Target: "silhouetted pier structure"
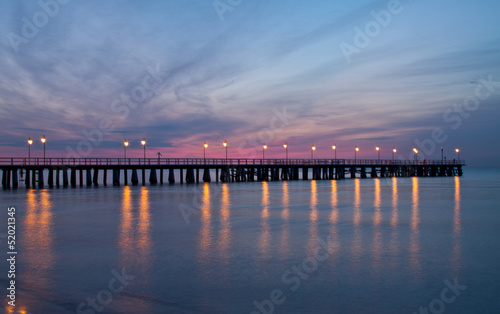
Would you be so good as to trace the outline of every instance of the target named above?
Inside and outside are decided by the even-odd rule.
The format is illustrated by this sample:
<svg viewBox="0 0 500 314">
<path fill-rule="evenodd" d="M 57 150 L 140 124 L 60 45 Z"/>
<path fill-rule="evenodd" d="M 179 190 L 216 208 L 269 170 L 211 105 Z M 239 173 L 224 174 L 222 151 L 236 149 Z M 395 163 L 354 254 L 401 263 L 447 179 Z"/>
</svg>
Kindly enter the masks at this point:
<svg viewBox="0 0 500 314">
<path fill-rule="evenodd" d="M 146 184 L 146 172 L 149 172 L 148 181 L 150 185 L 169 183 L 175 183 L 177 178 L 180 183 L 211 182 L 239 182 L 293 180 L 339 180 L 347 178 L 404 177 L 413 177 L 462 176 L 465 164 L 463 160 L 454 161 L 428 160 L 415 161 L 399 160 L 328 159 L 208 159 L 178 158 L 43 158 L 0 158 L 0 168 L 2 172 L 2 185 L 3 189 L 17 188 L 22 181 L 27 188 L 93 186 L 113 184 L 113 186 Z M 215 171 L 215 178 L 211 177 Z"/>
</svg>

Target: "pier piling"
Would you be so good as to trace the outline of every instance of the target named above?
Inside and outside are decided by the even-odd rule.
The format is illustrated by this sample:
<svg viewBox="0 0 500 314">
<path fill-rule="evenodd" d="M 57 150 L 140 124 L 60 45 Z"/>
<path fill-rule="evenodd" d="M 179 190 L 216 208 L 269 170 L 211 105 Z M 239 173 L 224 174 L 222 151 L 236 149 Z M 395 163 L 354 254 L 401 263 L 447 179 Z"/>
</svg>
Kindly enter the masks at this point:
<svg viewBox="0 0 500 314">
<path fill-rule="evenodd" d="M 157 170 L 160 171 L 160 184 L 164 183 L 164 171 L 168 171 L 168 183 L 175 183 L 175 172 L 179 170 L 180 183 L 211 182 L 211 171 L 215 172 L 215 182 L 244 182 L 290 180 L 340 180 L 346 178 L 346 172 L 352 178 L 356 178 L 358 172 L 360 178 L 367 178 L 368 173 L 370 178 L 403 177 L 412 177 L 463 176 L 464 161 L 444 161 L 430 160 L 422 161 L 358 160 L 298 159 L 285 161 L 278 159 L 231 159 L 227 160 L 213 159 L 209 160 L 189 159 L 154 159 L 155 163 L 130 159 L 125 163 L 121 160 L 90 158 L 72 159 L 58 158 L 50 158 L 42 163 L 38 162 L 26 165 L 26 158 L 0 158 L 1 184 L 4 189 L 16 188 L 23 179 L 27 188 L 43 188 L 45 183 L 51 188 L 60 187 L 61 173 L 62 172 L 62 187 L 76 187 L 78 180 L 80 188 L 84 186 L 90 187 L 99 185 L 99 171 L 103 171 L 103 185 L 107 186 L 107 171 L 113 171 L 113 186 L 121 185 L 120 175 L 123 170 L 125 185 L 129 184 L 129 169 L 131 173 L 131 185 L 139 185 L 138 171 L 141 171 L 142 185 L 146 185 L 146 171 L 149 171 L 149 184 L 154 185 L 158 183 Z M 44 174 L 48 176 L 44 182 Z M 70 179 L 68 183 L 68 174 Z"/>
<path fill-rule="evenodd" d="M 63 169 L 63 187 L 68 187 L 68 174 L 67 169 Z"/>
</svg>

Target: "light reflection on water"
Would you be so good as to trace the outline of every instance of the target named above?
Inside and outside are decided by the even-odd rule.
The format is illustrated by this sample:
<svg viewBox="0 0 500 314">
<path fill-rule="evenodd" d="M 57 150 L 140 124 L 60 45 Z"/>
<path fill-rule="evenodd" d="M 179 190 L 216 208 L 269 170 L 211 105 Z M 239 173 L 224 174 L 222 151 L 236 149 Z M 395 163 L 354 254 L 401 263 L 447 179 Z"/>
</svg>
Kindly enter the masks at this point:
<svg viewBox="0 0 500 314">
<path fill-rule="evenodd" d="M 208 183 L 203 184 L 202 201 L 200 210 L 201 212 L 201 225 L 199 239 L 199 262 L 202 266 L 206 265 L 206 260 L 210 254 L 212 239 L 212 230 L 211 221 L 212 217 L 211 210 L 211 199 L 209 187 Z M 204 269 L 205 273 L 208 269 Z"/>
<path fill-rule="evenodd" d="M 318 208 L 317 210 L 318 200 L 317 182 L 318 181 L 314 180 L 310 182 L 311 186 L 310 195 L 310 206 L 309 221 L 310 219 L 309 226 L 309 241 L 307 245 L 307 254 L 312 255 L 317 245 L 318 231 L 318 225 L 317 227 L 318 219 Z"/>
<path fill-rule="evenodd" d="M 458 273 L 461 266 L 461 231 L 462 231 L 460 214 L 461 208 L 461 199 L 460 178 L 455 176 L 454 180 L 455 184 L 454 203 L 454 220 L 453 218 L 454 226 L 454 240 L 452 260 L 452 275 L 456 276 Z"/>
<path fill-rule="evenodd" d="M 360 224 L 362 216 L 361 209 L 361 196 L 360 179 L 354 179 L 354 192 L 353 209 L 354 215 L 353 213 L 354 236 L 352 246 L 352 255 L 353 253 L 352 261 L 352 265 L 354 269 L 358 269 L 360 266 L 362 256 L 362 230 Z"/>
<path fill-rule="evenodd" d="M 290 231 L 289 220 L 290 212 L 289 205 L 290 207 L 289 200 L 290 196 L 289 195 L 289 183 L 285 181 L 282 186 L 283 186 L 282 191 L 283 194 L 282 199 L 283 209 L 281 213 L 281 216 L 283 220 L 282 227 L 281 239 L 280 244 L 280 248 L 279 248 L 282 258 L 286 258 L 289 251 L 289 243 Z"/>
<path fill-rule="evenodd" d="M 220 211 L 220 227 L 218 241 L 218 245 L 219 255 L 221 259 L 221 262 L 226 263 L 229 261 L 229 251 L 231 239 L 231 234 L 230 211 L 230 195 L 228 185 L 224 184 L 222 187 L 222 197 Z"/>
<path fill-rule="evenodd" d="M 120 238 L 119 236 L 118 245 L 120 249 L 122 264 L 131 267 L 138 268 L 145 276 L 149 273 L 151 265 L 151 252 L 152 248 L 150 207 L 149 198 L 149 190 L 145 187 L 141 187 L 139 191 L 138 200 L 133 197 L 130 187 L 126 186 L 123 189 L 123 195 L 121 211 Z"/>
<path fill-rule="evenodd" d="M 152 255 L 153 245 L 151 235 L 151 216 L 150 209 L 149 190 L 143 186 L 133 192 L 132 187 L 126 186 L 122 190 L 122 196 L 118 245 L 120 249 L 120 263 L 114 269 L 120 271 L 123 267 L 135 276 L 141 278 L 140 284 L 136 283 L 139 286 L 146 287 L 150 285 L 153 270 L 152 267 Z M 150 306 L 142 299 L 129 299 L 121 303 L 115 304 L 117 310 L 126 312 L 129 307 L 139 305 L 147 312 Z"/>
<path fill-rule="evenodd" d="M 397 263 L 397 256 L 399 249 L 400 245 L 398 223 L 399 225 L 398 204 L 398 181 L 394 176 L 391 180 L 392 188 L 392 200 L 391 219 L 390 224 L 391 224 L 390 249 L 391 259 L 390 263 L 391 267 L 395 267 Z"/>
<path fill-rule="evenodd" d="M 331 180 L 331 212 L 329 218 L 331 226 L 329 232 L 332 238 L 333 243 L 339 243 L 339 236 L 337 228 L 337 224 L 339 220 L 338 196 L 337 185 L 337 181 Z M 334 246 L 332 255 L 330 258 L 331 262 L 333 263 L 336 257 L 335 253 L 339 250 L 338 246 Z"/>
<path fill-rule="evenodd" d="M 261 218 L 260 226 L 261 228 L 259 240 L 260 253 L 263 258 L 267 258 L 269 256 L 269 252 L 271 247 L 271 239 L 269 221 L 270 212 L 269 207 L 270 203 L 269 198 L 269 182 L 262 182 L 262 197 L 261 204 L 262 208 L 260 216 Z"/>
<path fill-rule="evenodd" d="M 470 266 L 482 263 L 494 270 L 496 259 L 490 243 L 463 242 L 468 229 L 473 230 L 481 217 L 481 232 L 489 232 L 492 240 L 498 216 L 477 216 L 487 205 L 478 208 L 467 201 L 464 189 L 471 189 L 465 178 L 386 178 L 333 181 L 300 181 L 178 186 L 52 190 L 28 190 L 15 196 L 27 206 L 18 213 L 20 228 L 20 252 L 19 269 L 28 292 L 21 292 L 19 306 L 27 310 L 42 308 L 60 295 L 71 296 L 71 307 L 102 290 L 109 279 L 88 273 L 88 277 L 74 277 L 70 262 L 94 263 L 105 274 L 124 265 L 134 270 L 137 277 L 107 308 L 108 312 L 144 312 L 159 313 L 167 309 L 174 312 L 252 312 L 254 300 L 266 300 L 273 289 L 281 289 L 287 296 L 287 301 L 278 307 L 276 312 L 292 312 L 312 308 L 317 312 L 326 312 L 334 306 L 341 312 L 349 312 L 356 303 L 356 312 L 413 312 L 439 296 L 444 279 L 463 278 L 464 285 L 481 287 L 474 277 L 466 274 L 482 272 Z M 317 245 L 317 238 L 325 239 L 329 234 L 338 245 L 328 261 L 319 263 L 317 271 L 294 292 L 281 279 L 283 272 L 312 255 Z M 66 226 L 77 221 L 93 221 L 100 223 L 73 224 L 71 228 L 80 230 L 103 257 L 98 259 L 71 242 Z M 192 206 L 192 199 L 200 195 L 198 211 L 190 217 L 192 221 L 187 226 L 178 209 L 180 204 Z M 68 194 L 75 207 L 83 210 L 67 209 Z M 69 285 L 76 288 L 70 292 L 62 290 Z M 496 194 L 491 192 L 490 198 L 495 200 Z M 457 307 L 449 312 L 460 312 Z M 475 300 L 482 300 L 480 293 Z"/>
<path fill-rule="evenodd" d="M 373 227 L 374 225 L 373 244 L 373 258 L 372 267 L 376 270 L 379 266 L 380 268 L 382 249 L 383 251 L 382 244 L 382 231 L 380 225 L 382 221 L 381 196 L 380 178 L 375 178 L 374 180 L 375 186 L 374 204 Z"/>
<path fill-rule="evenodd" d="M 43 190 L 38 193 L 30 189 L 26 194 L 26 214 L 22 223 L 25 230 L 24 234 L 21 239 L 18 231 L 17 242 L 22 239 L 23 244 L 22 254 L 17 255 L 18 263 L 20 258 L 26 262 L 23 273 L 21 275 L 24 280 L 22 287 L 26 289 L 28 293 L 37 292 L 42 297 L 47 297 L 55 284 L 53 276 L 56 259 L 54 251 L 54 234 L 53 221 L 54 219 L 51 196 L 48 191 Z M 32 301 L 28 301 L 25 306 L 21 301 L 18 310 L 25 310 L 26 306 L 33 309 Z M 23 289 L 17 298 L 30 298 L 29 294 L 25 295 Z"/>
<path fill-rule="evenodd" d="M 415 279 L 419 279 L 420 267 L 420 238 L 419 225 L 420 221 L 419 214 L 419 177 L 412 177 L 412 195 L 411 218 L 411 231 L 409 247 L 410 269 Z"/>
</svg>

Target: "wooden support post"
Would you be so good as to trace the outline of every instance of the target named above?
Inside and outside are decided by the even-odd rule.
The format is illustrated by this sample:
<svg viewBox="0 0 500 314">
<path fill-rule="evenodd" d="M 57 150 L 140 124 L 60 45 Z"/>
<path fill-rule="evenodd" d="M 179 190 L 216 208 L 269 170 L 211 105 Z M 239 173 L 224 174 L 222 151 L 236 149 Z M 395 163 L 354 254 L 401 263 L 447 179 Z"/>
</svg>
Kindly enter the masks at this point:
<svg viewBox="0 0 500 314">
<path fill-rule="evenodd" d="M 361 171 L 360 176 L 362 178 L 367 178 L 366 169 L 365 167 L 361 167 Z"/>
<path fill-rule="evenodd" d="M 25 184 L 26 188 L 30 188 L 30 170 L 28 169 L 26 169 L 25 182 Z"/>
<path fill-rule="evenodd" d="M 424 167 L 420 166 L 416 166 L 416 172 L 418 177 L 420 177 L 424 176 Z"/>
<path fill-rule="evenodd" d="M 113 171 L 113 186 L 120 186 L 120 169 L 116 168 L 114 168 Z"/>
<path fill-rule="evenodd" d="M 48 183 L 47 181 L 49 188 L 53 188 L 54 183 L 52 182 L 54 182 L 53 177 L 53 170 L 52 168 L 48 168 Z"/>
<path fill-rule="evenodd" d="M 13 189 L 17 189 L 18 185 L 18 171 L 15 167 L 12 171 L 12 185 Z"/>
<path fill-rule="evenodd" d="M 32 183 L 32 188 L 36 188 L 37 184 L 37 171 L 38 170 L 34 169 L 32 171 L 32 179 L 31 177 Z"/>
<path fill-rule="evenodd" d="M 60 170 L 58 167 L 56 170 L 56 187 L 59 188 L 60 186 Z"/>
<path fill-rule="evenodd" d="M 139 181 L 137 171 L 138 170 L 134 168 L 133 170 L 132 168 L 132 173 L 131 182 L 133 186 L 138 185 Z"/>
<path fill-rule="evenodd" d="M 96 186 L 100 185 L 98 183 L 98 176 L 99 170 L 98 168 L 94 168 L 93 178 L 93 182 L 94 186 L 98 187 Z"/>
<path fill-rule="evenodd" d="M 63 171 L 63 187 L 68 187 L 69 183 L 68 185 L 68 174 L 67 169 L 65 169 L 61 170 Z"/>
<path fill-rule="evenodd" d="M 204 182 L 211 182 L 210 171 L 210 169 L 206 168 L 204 168 L 203 179 Z"/>
<path fill-rule="evenodd" d="M 9 168 L 7 171 L 7 188 L 9 188 L 10 190 L 11 186 L 11 180 L 12 174 L 11 176 L 11 171 Z"/>
<path fill-rule="evenodd" d="M 152 168 L 151 170 L 150 168 L 150 176 L 149 181 L 151 185 L 156 185 L 158 181 L 157 178 L 156 173 L 156 169 Z"/>
<path fill-rule="evenodd" d="M 10 171 L 4 168 L 3 170 L 2 168 L 2 188 L 5 189 L 7 188 L 7 171 Z"/>
<path fill-rule="evenodd" d="M 247 176 L 248 174 L 247 170 L 245 168 L 241 168 L 241 174 L 242 180 L 243 182 L 247 182 L 248 180 Z"/>
<path fill-rule="evenodd" d="M 8 189 L 10 189 L 11 185 L 11 171 L 10 169 L 6 169 L 5 171 L 4 169 L 4 173 L 6 173 L 6 182 L 5 187 Z"/>
<path fill-rule="evenodd" d="M 39 169 L 38 178 L 38 184 L 39 188 L 43 188 L 44 186 L 44 169 L 42 168 Z"/>
<path fill-rule="evenodd" d="M 108 170 L 109 169 L 105 168 L 103 170 L 103 185 L 106 186 L 107 186 L 107 174 Z"/>
<path fill-rule="evenodd" d="M 88 187 L 92 186 L 92 177 L 91 170 L 92 169 L 88 168 L 86 170 L 86 186 Z"/>
<path fill-rule="evenodd" d="M 185 180 L 186 178 L 186 183 L 193 183 L 195 182 L 194 173 L 194 169 L 190 167 L 186 169 L 186 175 Z"/>
<path fill-rule="evenodd" d="M 174 170 L 175 169 L 171 168 L 169 170 L 169 178 L 168 180 L 170 184 L 171 184 L 175 183 L 175 179 Z"/>
<path fill-rule="evenodd" d="M 71 178 L 70 176 L 71 187 L 76 187 L 76 170 L 75 168 L 71 168 Z"/>
</svg>

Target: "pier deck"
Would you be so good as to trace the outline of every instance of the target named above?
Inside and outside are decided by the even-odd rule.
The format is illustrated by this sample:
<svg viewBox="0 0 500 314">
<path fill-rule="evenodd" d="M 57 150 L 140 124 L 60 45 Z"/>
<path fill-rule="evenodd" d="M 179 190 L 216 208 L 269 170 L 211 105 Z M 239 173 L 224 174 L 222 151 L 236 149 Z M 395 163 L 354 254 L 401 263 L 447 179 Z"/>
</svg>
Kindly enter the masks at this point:
<svg viewBox="0 0 500 314">
<path fill-rule="evenodd" d="M 138 171 L 141 171 L 141 184 L 146 185 L 146 171 L 149 171 L 149 184 L 175 183 L 177 177 L 180 183 L 211 182 L 215 171 L 215 182 L 230 182 L 269 181 L 284 180 L 338 180 L 347 178 L 390 177 L 411 177 L 462 176 L 465 164 L 464 160 L 412 160 L 342 159 L 234 159 L 192 158 L 47 158 L 0 158 L 0 168 L 2 172 L 2 185 L 4 189 L 16 188 L 22 180 L 27 188 L 93 186 L 108 185 L 108 172 L 112 172 L 112 185 L 117 186 L 123 184 L 139 185 Z M 119 180 L 122 173 L 124 180 Z M 98 178 L 102 173 L 102 180 Z"/>
</svg>

